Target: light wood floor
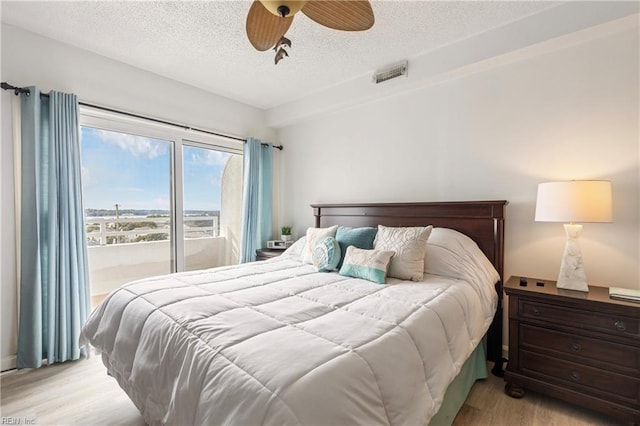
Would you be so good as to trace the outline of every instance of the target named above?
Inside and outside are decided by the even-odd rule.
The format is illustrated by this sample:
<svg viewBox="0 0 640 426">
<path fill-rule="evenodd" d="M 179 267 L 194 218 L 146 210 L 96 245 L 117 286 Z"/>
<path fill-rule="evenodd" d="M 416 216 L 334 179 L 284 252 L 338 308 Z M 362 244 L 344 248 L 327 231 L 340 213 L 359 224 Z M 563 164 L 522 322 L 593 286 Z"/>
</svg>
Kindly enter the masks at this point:
<svg viewBox="0 0 640 426">
<path fill-rule="evenodd" d="M 109 377 L 98 356 L 93 356 L 89 359 L 55 365 L 35 370 L 25 370 L 3 373 L 0 378 L 0 424 L 7 424 L 6 417 L 19 419 L 22 424 L 48 425 L 71 424 L 94 425 L 145 425 L 140 414 L 113 378 Z M 614 425 L 620 423 L 596 413 L 529 392 L 523 399 L 517 400 L 504 395 L 502 380 L 493 376 L 489 378 L 476 383 L 463 407 L 454 422 L 454 426 L 477 425 L 515 425 L 519 426 L 538 425 Z"/>
<path fill-rule="evenodd" d="M 544 426 L 624 425 L 628 423 L 613 419 L 602 414 L 570 404 L 539 394 L 527 391 L 525 397 L 521 399 L 515 399 L 508 396 L 504 393 L 504 383 L 502 379 L 489 374 L 489 378 L 475 383 L 466 401 L 454 421 L 453 426 L 479 425 L 494 426 L 502 425 L 519 426 L 539 425 Z"/>
</svg>

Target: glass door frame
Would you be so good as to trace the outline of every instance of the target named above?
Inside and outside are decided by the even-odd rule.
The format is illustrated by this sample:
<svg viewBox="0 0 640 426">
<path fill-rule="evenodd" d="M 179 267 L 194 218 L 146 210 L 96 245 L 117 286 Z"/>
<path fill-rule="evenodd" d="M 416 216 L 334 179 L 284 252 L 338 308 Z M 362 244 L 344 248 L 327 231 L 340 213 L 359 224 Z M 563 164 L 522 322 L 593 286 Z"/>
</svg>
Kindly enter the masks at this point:
<svg viewBox="0 0 640 426">
<path fill-rule="evenodd" d="M 243 155 L 243 142 L 222 137 L 218 137 L 197 131 L 184 129 L 174 126 L 162 124 L 120 114 L 103 111 L 89 107 L 80 106 L 79 126 L 89 127 L 139 136 L 159 139 L 170 142 L 170 213 L 171 225 L 170 230 L 171 250 L 170 262 L 172 272 L 180 272 L 185 270 L 184 213 L 184 201 L 183 146 L 216 150 L 236 154 Z"/>
</svg>

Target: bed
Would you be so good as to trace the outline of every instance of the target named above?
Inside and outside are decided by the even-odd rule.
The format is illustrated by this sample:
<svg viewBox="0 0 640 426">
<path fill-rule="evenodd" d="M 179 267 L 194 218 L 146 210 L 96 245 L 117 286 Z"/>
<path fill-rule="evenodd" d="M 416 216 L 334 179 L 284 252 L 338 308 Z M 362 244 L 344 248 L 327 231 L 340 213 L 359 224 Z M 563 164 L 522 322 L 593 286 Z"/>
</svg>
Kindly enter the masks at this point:
<svg viewBox="0 0 640 426">
<path fill-rule="evenodd" d="M 417 282 L 388 278 L 386 286 L 334 273 L 322 273 L 301 260 L 302 240 L 278 258 L 240 265 L 155 277 L 130 283 L 113 292 L 95 309 L 82 330 L 81 344 L 91 344 L 102 356 L 104 364 L 150 424 L 450 424 L 476 378 L 486 376 L 485 357 L 501 360 L 501 292 L 505 201 L 472 202 L 312 205 L 317 229 L 338 225 L 354 227 L 371 226 L 414 227 L 432 225 L 444 232 L 451 228 L 469 237 L 495 269 L 493 284 L 427 273 Z"/>
</svg>

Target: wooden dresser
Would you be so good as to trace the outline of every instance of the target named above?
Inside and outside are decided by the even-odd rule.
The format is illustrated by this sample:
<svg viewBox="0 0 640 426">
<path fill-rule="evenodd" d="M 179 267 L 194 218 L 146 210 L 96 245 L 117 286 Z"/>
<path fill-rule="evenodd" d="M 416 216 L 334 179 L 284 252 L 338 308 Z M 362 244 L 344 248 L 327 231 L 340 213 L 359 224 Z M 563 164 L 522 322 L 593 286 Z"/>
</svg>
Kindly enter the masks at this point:
<svg viewBox="0 0 640 426">
<path fill-rule="evenodd" d="M 610 299 L 607 288 L 590 286 L 588 293 L 556 288 L 555 282 L 525 278 L 511 277 L 503 288 L 509 297 L 509 359 L 504 378 L 506 382 L 505 392 L 514 397 L 522 397 L 527 389 L 554 397 L 636 423 L 640 423 L 640 304 Z"/>
</svg>

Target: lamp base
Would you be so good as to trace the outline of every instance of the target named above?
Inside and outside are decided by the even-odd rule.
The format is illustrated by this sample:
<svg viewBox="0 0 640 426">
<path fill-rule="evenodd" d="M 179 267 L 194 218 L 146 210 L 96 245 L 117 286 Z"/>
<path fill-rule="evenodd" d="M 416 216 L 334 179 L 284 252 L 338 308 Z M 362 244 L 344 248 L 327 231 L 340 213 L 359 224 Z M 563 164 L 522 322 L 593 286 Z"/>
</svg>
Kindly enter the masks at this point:
<svg viewBox="0 0 640 426">
<path fill-rule="evenodd" d="M 565 224 L 564 226 L 567 239 L 565 247 L 559 275 L 557 283 L 557 288 L 588 292 L 588 288 L 581 251 L 579 243 L 579 239 L 583 225 L 575 224 Z"/>
</svg>

